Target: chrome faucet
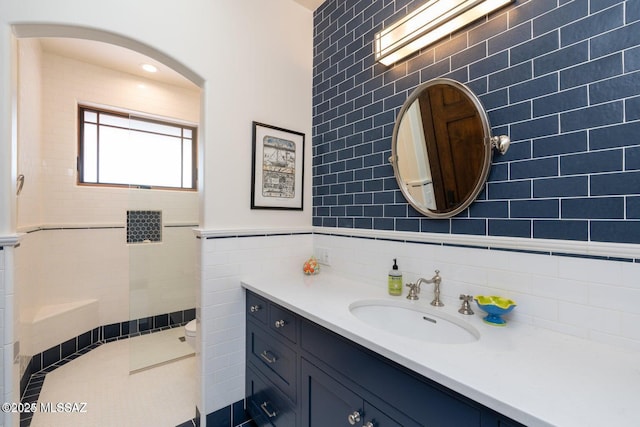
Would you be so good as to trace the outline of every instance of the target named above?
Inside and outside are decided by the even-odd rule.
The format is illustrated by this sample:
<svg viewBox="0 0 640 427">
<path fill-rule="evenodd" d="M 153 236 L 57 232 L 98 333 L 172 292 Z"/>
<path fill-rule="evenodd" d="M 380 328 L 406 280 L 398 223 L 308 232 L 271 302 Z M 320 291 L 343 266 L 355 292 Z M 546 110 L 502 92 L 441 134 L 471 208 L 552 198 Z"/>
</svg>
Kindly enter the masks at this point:
<svg viewBox="0 0 640 427">
<path fill-rule="evenodd" d="M 419 300 L 418 294 L 420 293 L 420 288 L 422 283 L 430 284 L 433 283 L 434 285 L 434 298 L 430 305 L 440 307 L 445 306 L 440 299 L 440 288 L 441 278 L 439 274 L 439 270 L 435 270 L 435 274 L 432 278 L 428 280 L 423 278 L 419 278 L 415 283 L 410 283 L 406 285 L 409 289 L 409 293 L 406 298 L 412 300 Z"/>
</svg>

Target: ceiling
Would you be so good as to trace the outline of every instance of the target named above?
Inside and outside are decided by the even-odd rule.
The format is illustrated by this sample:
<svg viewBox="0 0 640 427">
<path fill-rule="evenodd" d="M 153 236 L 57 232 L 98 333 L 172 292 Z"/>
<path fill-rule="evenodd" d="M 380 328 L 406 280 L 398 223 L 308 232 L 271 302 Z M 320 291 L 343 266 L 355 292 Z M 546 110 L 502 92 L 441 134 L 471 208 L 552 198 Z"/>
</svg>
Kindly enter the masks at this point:
<svg viewBox="0 0 640 427">
<path fill-rule="evenodd" d="M 111 44 L 83 39 L 63 38 L 41 38 L 40 41 L 43 51 L 55 54 L 88 63 L 157 81 L 181 87 L 195 89 L 196 85 L 169 67 L 142 54 L 129 49 Z M 140 66 L 145 63 L 154 65 L 158 70 L 155 74 L 144 71 Z"/>
<path fill-rule="evenodd" d="M 144 55 L 129 49 L 111 44 L 82 39 L 64 38 L 41 38 L 40 40 L 43 51 L 89 63 L 168 84 L 193 89 L 198 87 L 183 76 L 167 66 Z M 292 0 L 311 11 L 315 11 L 325 0 Z M 155 73 L 150 73 L 143 70 L 140 66 L 145 63 L 152 64 L 159 70 Z"/>
<path fill-rule="evenodd" d="M 314 11 L 326 0 L 293 0 L 296 2 L 300 4 L 308 9 L 312 11 Z"/>
</svg>

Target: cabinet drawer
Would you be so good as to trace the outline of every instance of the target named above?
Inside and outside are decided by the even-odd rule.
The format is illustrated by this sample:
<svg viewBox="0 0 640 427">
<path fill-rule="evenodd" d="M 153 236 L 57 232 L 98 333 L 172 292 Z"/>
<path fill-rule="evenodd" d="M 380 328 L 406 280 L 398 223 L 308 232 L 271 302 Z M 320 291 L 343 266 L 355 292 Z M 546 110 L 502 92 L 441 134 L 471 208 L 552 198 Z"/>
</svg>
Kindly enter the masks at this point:
<svg viewBox="0 0 640 427">
<path fill-rule="evenodd" d="M 296 414 L 292 405 L 288 402 L 286 397 L 276 388 L 270 384 L 264 377 L 247 365 L 246 375 L 247 409 L 258 427 L 296 427 Z"/>
<path fill-rule="evenodd" d="M 296 400 L 296 367 L 297 361 L 295 352 L 259 327 L 255 325 L 251 322 L 247 322 L 247 346 L 248 360 L 262 373 L 288 396 L 294 403 Z"/>
<path fill-rule="evenodd" d="M 246 296 L 246 309 L 247 317 L 254 319 L 266 325 L 268 318 L 268 305 L 267 301 L 253 293 L 247 291 Z"/>
<path fill-rule="evenodd" d="M 269 309 L 269 328 L 287 339 L 293 343 L 296 343 L 297 339 L 298 321 L 297 316 L 288 310 L 274 304 L 270 304 Z"/>
</svg>

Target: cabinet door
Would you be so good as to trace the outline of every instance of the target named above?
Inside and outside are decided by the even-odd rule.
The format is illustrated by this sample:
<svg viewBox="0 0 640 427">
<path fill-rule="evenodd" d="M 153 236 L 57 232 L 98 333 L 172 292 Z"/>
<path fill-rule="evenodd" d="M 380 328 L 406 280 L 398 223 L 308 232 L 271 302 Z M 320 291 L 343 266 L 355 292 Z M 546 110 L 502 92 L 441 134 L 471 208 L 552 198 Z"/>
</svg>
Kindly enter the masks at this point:
<svg viewBox="0 0 640 427">
<path fill-rule="evenodd" d="M 362 397 L 346 387 L 306 360 L 302 358 L 302 380 L 303 384 L 302 403 L 303 427 L 346 427 L 354 425 L 361 427 L 401 427 L 401 425 L 369 403 L 364 401 Z"/>
<path fill-rule="evenodd" d="M 348 427 L 352 425 L 362 426 L 361 416 L 363 409 L 363 399 L 330 377 L 325 373 L 307 361 L 302 359 L 302 426 L 307 427 Z M 350 415 L 361 420 L 353 423 L 348 422 Z"/>
</svg>

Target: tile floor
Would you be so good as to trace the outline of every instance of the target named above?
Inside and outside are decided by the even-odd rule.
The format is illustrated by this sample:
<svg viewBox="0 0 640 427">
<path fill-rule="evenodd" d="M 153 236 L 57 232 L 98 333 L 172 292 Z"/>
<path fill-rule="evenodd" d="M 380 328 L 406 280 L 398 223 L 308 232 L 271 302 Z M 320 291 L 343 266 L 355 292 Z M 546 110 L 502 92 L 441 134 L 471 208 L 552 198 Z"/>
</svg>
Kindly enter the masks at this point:
<svg viewBox="0 0 640 427">
<path fill-rule="evenodd" d="M 195 417 L 195 357 L 188 357 L 130 374 L 133 360 L 130 356 L 130 345 L 136 345 L 137 337 L 103 344 L 81 356 L 74 359 L 46 375 L 38 400 L 38 404 L 51 403 L 53 407 L 60 403 L 85 403 L 84 412 L 56 413 L 36 412 L 31 421 L 31 427 L 134 427 L 175 427 Z"/>
<path fill-rule="evenodd" d="M 130 372 L 134 372 L 164 363 L 168 361 L 174 361 L 181 358 L 194 355 L 194 351 L 192 347 L 184 341 L 179 339 L 184 336 L 184 327 L 178 327 L 153 333 L 129 338 Z"/>
</svg>

